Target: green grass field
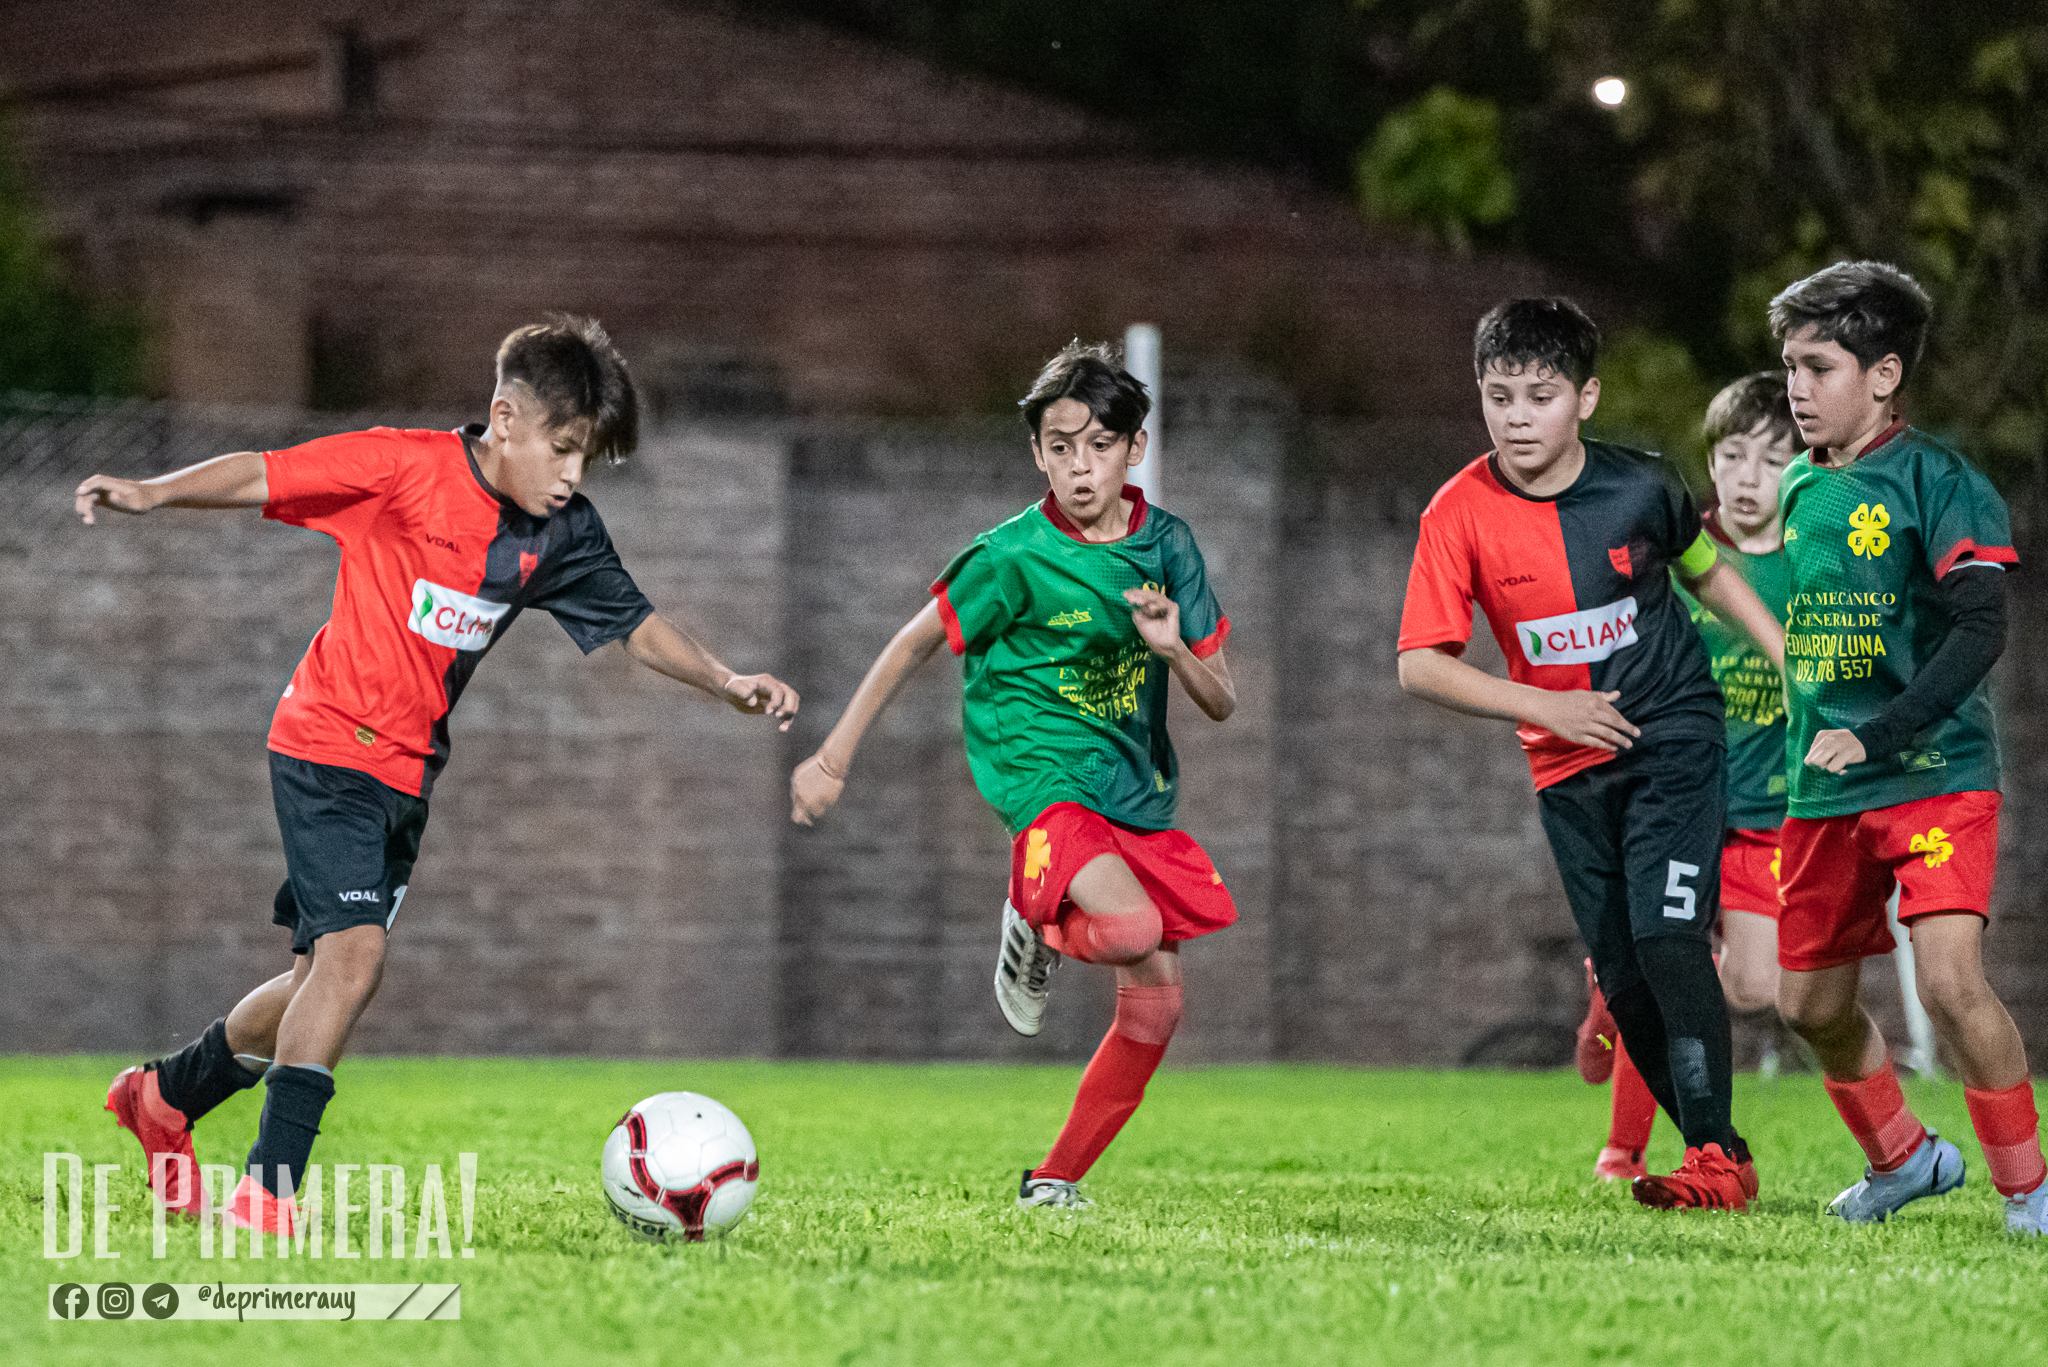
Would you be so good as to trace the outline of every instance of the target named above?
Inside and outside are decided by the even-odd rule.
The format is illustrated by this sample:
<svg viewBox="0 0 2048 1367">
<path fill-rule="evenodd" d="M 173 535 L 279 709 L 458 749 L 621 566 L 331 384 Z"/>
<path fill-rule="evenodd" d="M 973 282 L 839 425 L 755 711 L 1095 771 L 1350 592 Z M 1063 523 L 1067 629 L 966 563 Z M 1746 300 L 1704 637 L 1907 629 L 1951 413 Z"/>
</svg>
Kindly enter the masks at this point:
<svg viewBox="0 0 2048 1367">
<path fill-rule="evenodd" d="M 448 1174 L 453 1238 L 460 1240 L 455 1153 L 481 1154 L 473 1261 L 200 1261 L 192 1228 L 174 1228 L 169 1259 L 153 1261 L 136 1145 L 99 1107 L 116 1059 L 0 1059 L 0 1362 L 102 1364 L 133 1350 L 154 1367 L 236 1360 L 371 1363 L 1048 1363 L 1877 1363 L 2006 1364 L 2048 1358 L 2047 1251 L 2007 1239 L 1954 1083 L 1913 1093 L 1922 1116 L 1959 1139 L 1972 1168 L 1964 1191 L 1911 1209 L 1886 1228 L 1848 1228 L 1818 1211 L 1862 1166 L 1815 1078 L 1738 1079 L 1737 1116 L 1759 1155 L 1764 1197 L 1750 1215 L 1657 1214 L 1587 1180 L 1607 1098 L 1569 1074 L 1374 1072 L 1298 1066 L 1169 1071 L 1087 1183 L 1098 1207 L 1079 1217 L 1014 1209 L 1015 1175 L 1050 1143 L 1078 1075 L 1073 1068 L 539 1061 L 350 1061 L 315 1160 L 404 1163 L 414 1183 L 434 1161 Z M 660 1248 L 630 1243 L 598 1195 L 597 1153 L 616 1115 L 641 1095 L 681 1087 L 717 1095 L 749 1122 L 763 1157 L 761 1198 L 731 1239 Z M 460 1323 L 69 1323 L 45 1318 L 49 1283 L 111 1281 L 461 1281 Z M 110 1242 L 121 1261 L 43 1258 L 42 1152 L 120 1164 Z M 262 1093 L 250 1091 L 208 1119 L 197 1133 L 201 1161 L 237 1163 L 251 1139 Z M 1676 1141 L 1661 1121 L 1652 1165 L 1676 1162 Z"/>
</svg>

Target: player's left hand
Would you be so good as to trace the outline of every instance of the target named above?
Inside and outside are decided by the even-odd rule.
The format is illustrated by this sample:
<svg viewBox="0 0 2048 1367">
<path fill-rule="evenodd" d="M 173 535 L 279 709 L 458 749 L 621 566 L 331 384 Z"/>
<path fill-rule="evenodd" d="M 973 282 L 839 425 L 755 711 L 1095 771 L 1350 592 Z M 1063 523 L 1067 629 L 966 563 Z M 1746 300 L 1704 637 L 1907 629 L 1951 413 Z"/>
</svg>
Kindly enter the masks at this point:
<svg viewBox="0 0 2048 1367">
<path fill-rule="evenodd" d="M 1807 766 L 1822 769 L 1833 774 L 1841 774 L 1848 766 L 1866 761 L 1867 754 L 1861 742 L 1848 729 L 1830 729 L 1818 732 L 1804 760 Z"/>
<path fill-rule="evenodd" d="M 727 701 L 737 709 L 752 714 L 766 714 L 781 720 L 778 730 L 786 732 L 799 709 L 800 699 L 796 690 L 768 673 L 749 675 L 735 675 L 726 682 L 724 690 Z"/>
<path fill-rule="evenodd" d="M 1171 656 L 1183 647 L 1179 629 L 1179 611 L 1177 602 L 1158 590 L 1150 587 L 1125 590 L 1122 596 L 1134 609 L 1132 616 L 1133 624 L 1148 646 L 1158 655 Z"/>
</svg>

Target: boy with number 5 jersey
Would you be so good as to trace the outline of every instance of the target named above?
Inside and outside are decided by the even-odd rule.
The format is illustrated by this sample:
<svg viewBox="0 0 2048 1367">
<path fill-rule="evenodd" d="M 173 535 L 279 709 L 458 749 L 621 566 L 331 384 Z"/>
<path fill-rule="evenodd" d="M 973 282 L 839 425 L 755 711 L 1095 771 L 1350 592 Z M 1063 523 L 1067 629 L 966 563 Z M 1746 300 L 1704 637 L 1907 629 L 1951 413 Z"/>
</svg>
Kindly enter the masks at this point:
<svg viewBox="0 0 2048 1367">
<path fill-rule="evenodd" d="M 1987 677 L 2005 642 L 2005 572 L 2017 566 L 2006 508 L 1985 476 L 1897 415 L 1899 392 L 1921 355 L 1932 306 L 1913 278 L 1882 262 L 1835 264 L 1791 286 L 1771 302 L 1771 325 L 1782 341 L 1793 415 L 1810 449 L 1788 468 L 1780 494 L 1792 590 L 1787 645 L 1789 815 L 1781 830 L 1780 1013 L 1819 1055 L 1832 1100 L 1869 1160 L 1864 1179 L 1839 1195 L 1830 1209 L 1851 1222 L 1881 1221 L 1910 1201 L 1955 1189 L 1965 1180 L 1961 1152 L 1922 1125 L 1906 1104 L 1879 1031 L 1857 1000 L 1861 959 L 1893 951 L 1885 904 L 1897 883 L 1900 920 L 1912 935 L 1920 1000 L 1961 1064 L 1969 1113 L 2012 1231 L 2038 1236 L 2048 1220 L 2048 1189 L 2024 1044 L 1982 970 L 1982 947 L 1996 862 L 2000 769 Z"/>
<path fill-rule="evenodd" d="M 1568 299 L 1514 299 L 1489 312 L 1476 329 L 1474 364 L 1493 448 L 1440 488 L 1423 515 L 1399 634 L 1402 688 L 1457 711 L 1515 721 L 1538 788 L 1539 810 L 1600 987 L 1646 1086 L 1681 1129 L 1687 1151 L 1678 1171 L 1634 1179 L 1634 1198 L 1656 1208 L 1744 1209 L 1758 1191 L 1755 1165 L 1731 1121 L 1731 1044 L 1728 1017 L 1711 952 L 1725 816 L 1723 707 L 1702 644 L 1670 580 L 1673 567 L 1701 604 L 1745 629 L 1776 663 L 1782 652 L 1782 629 L 1735 570 L 1720 560 L 1689 493 L 1658 457 L 1579 437 L 1599 398 L 1596 326 Z M 1475 604 L 1483 608 L 1509 664 L 1502 680 L 1459 660 L 1473 627 Z"/>
</svg>

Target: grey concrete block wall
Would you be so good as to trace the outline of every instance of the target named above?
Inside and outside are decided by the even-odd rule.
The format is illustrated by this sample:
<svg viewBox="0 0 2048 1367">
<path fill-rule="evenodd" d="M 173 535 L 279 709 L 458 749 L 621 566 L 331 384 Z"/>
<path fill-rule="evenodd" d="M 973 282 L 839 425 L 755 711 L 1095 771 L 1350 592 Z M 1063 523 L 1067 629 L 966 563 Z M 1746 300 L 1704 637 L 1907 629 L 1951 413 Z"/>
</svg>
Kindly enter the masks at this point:
<svg viewBox="0 0 2048 1367">
<path fill-rule="evenodd" d="M 960 544 L 1035 499 L 1043 487 L 1014 428 L 758 423 L 657 431 L 631 465 L 595 476 L 589 488 L 634 573 L 660 608 L 742 669 L 773 669 L 805 691 L 805 710 L 788 736 L 637 668 L 615 647 L 585 659 L 543 613 L 521 621 L 478 671 L 454 719 L 454 760 L 441 783 L 385 982 L 356 1042 L 363 1052 L 1081 1059 L 1095 1046 L 1113 1008 L 1110 974 L 1075 964 L 1063 969 L 1045 1035 L 1026 1042 L 1006 1030 L 988 997 L 995 924 L 1007 877 L 1007 835 L 972 786 L 960 749 L 958 664 L 941 652 L 868 736 L 842 804 L 814 830 L 787 823 L 787 771 L 817 744 L 888 637 L 926 602 L 930 580 Z M 1234 628 L 1228 652 L 1242 703 L 1220 727 L 1177 699 L 1171 720 L 1186 779 L 1182 821 L 1213 853 L 1244 913 L 1238 926 L 1187 947 L 1188 1018 L 1173 1057 L 1183 1063 L 1274 1058 L 1440 1066 L 1568 1027 L 1583 1006 L 1579 948 L 1537 820 L 1526 768 L 1507 726 L 1448 714 L 1399 693 L 1392 644 L 1421 504 L 1480 439 L 1457 422 L 1308 427 L 1249 391 L 1169 416 L 1165 504 L 1193 523 Z M 156 1049 L 187 1037 L 290 956 L 268 908 L 282 872 L 262 747 L 274 699 L 327 608 L 336 553 L 325 537 L 243 515 L 165 514 L 84 530 L 64 520 L 73 463 L 110 449 L 137 470 L 305 435 L 303 417 L 136 410 L 57 422 L 76 441 L 29 470 L 33 433 L 1 425 L 0 594 L 0 1050 Z M 2016 574 L 2013 641 L 1996 674 L 2008 771 L 1991 972 L 2038 1056 L 2048 1041 L 2041 793 L 2048 789 L 2043 590 Z M 1874 964 L 1870 997 L 1897 1033 L 1896 980 Z M 2016 508 L 2023 557 L 2040 519 L 2032 498 Z M 1499 667 L 1482 621 L 1472 658 Z"/>
</svg>

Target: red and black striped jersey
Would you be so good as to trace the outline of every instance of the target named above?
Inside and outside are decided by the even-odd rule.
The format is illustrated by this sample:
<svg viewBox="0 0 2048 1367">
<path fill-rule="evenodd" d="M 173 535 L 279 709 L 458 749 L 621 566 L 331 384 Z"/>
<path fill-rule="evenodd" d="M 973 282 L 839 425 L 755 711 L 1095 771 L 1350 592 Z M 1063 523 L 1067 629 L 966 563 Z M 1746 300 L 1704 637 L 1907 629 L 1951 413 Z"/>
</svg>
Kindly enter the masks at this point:
<svg viewBox="0 0 2048 1367">
<path fill-rule="evenodd" d="M 268 748 L 307 761 L 359 770 L 400 791 L 426 798 L 449 753 L 448 716 L 482 656 L 526 607 L 550 611 L 585 653 L 629 634 L 654 611 L 622 566 L 595 508 L 579 493 L 552 517 L 533 517 L 496 492 L 484 478 L 468 446 L 485 429 L 476 425 L 458 432 L 380 428 L 328 437 L 265 455 L 268 495 L 264 517 L 325 532 L 342 551 L 330 619 L 314 637 L 276 708 Z"/>
<path fill-rule="evenodd" d="M 1472 462 L 1439 490 L 1423 513 L 1400 627 L 1399 650 L 1441 646 L 1459 654 L 1471 637 L 1474 603 L 1484 610 L 1515 681 L 1545 689 L 1619 691 L 1615 707 L 1643 732 L 1638 745 L 1669 739 L 1722 739 L 1723 704 L 1688 612 L 1673 590 L 1669 570 L 1676 563 L 1695 578 L 1713 564 L 1714 553 L 1693 498 L 1661 457 L 1589 439 L 1583 470 L 1570 487 L 1549 499 L 1523 494 L 1498 472 L 1491 453 Z M 1543 788 L 1613 755 L 1526 724 L 1517 729 L 1538 788 Z"/>
</svg>

